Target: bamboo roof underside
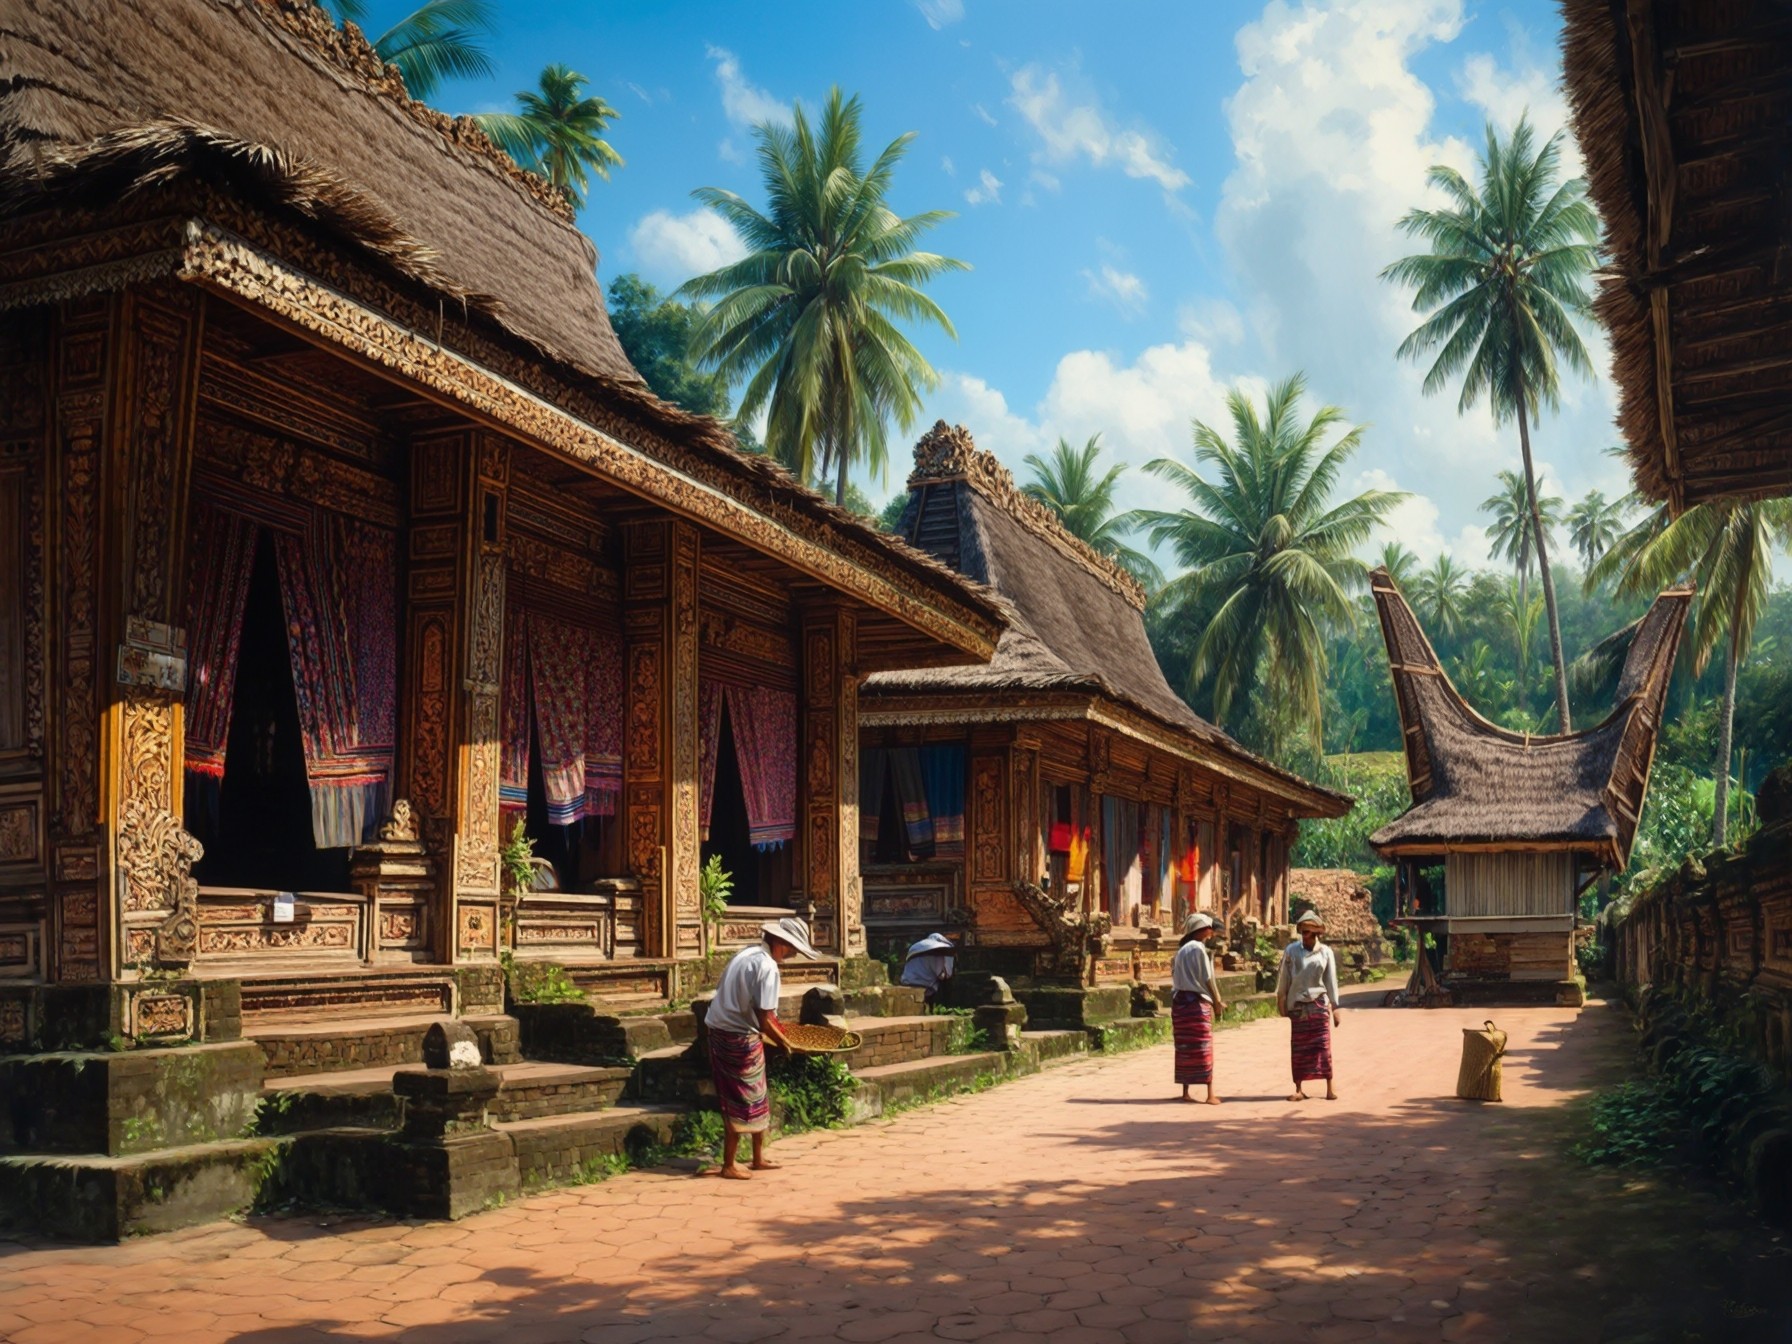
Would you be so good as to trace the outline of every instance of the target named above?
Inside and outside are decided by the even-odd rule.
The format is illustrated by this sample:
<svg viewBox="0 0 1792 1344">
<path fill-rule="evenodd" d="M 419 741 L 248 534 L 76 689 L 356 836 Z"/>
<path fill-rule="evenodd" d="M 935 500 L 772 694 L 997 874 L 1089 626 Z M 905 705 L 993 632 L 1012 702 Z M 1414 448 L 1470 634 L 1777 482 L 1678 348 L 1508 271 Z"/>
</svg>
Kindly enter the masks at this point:
<svg viewBox="0 0 1792 1344">
<path fill-rule="evenodd" d="M 1476 712 L 1454 687 L 1412 610 L 1386 568 L 1376 568 L 1371 579 L 1399 711 L 1413 805 L 1370 837 L 1370 844 L 1384 854 L 1445 852 L 1454 849 L 1572 849 L 1618 869 L 1628 860 L 1643 805 L 1664 702 L 1693 591 L 1685 587 L 1662 592 L 1639 623 L 1618 683 L 1613 712 L 1597 726 L 1566 735 L 1529 735 L 1498 727 Z"/>
<path fill-rule="evenodd" d="M 1614 375 L 1620 389 L 1619 422 L 1641 492 L 1677 510 L 1708 499 L 1792 493 L 1792 138 L 1792 12 L 1784 3 L 1744 0 L 1563 0 L 1565 82 L 1594 200 L 1605 222 L 1609 260 L 1595 305 L 1612 336 Z"/>
<path fill-rule="evenodd" d="M 1336 816 L 1348 811 L 1353 799 L 1316 785 L 1250 752 L 1216 726 L 1196 715 L 1165 681 L 1142 622 L 1145 592 L 1128 572 L 1069 533 L 1048 508 L 1023 494 L 996 457 L 977 448 L 968 431 L 939 422 L 917 443 L 909 496 L 898 530 L 904 538 L 966 576 L 995 590 L 1008 606 L 1009 625 L 988 665 L 879 673 L 866 679 L 860 704 L 870 711 L 879 699 L 1005 694 L 1017 702 L 1073 690 L 1106 699 L 1152 718 L 1188 746 L 1190 755 L 1224 758 L 1295 804 L 1295 815 Z"/>
</svg>

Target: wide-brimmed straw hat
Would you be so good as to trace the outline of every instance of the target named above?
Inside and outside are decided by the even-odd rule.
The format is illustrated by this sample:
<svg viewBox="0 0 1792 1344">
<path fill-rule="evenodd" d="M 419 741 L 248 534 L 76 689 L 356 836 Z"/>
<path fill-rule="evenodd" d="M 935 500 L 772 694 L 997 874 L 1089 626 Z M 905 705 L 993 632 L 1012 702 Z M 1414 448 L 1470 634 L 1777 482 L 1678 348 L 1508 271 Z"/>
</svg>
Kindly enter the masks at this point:
<svg viewBox="0 0 1792 1344">
<path fill-rule="evenodd" d="M 1326 927 L 1326 922 L 1322 915 L 1315 909 L 1309 909 L 1301 914 L 1296 921 L 1296 929 L 1310 925 L 1322 930 Z"/>
<path fill-rule="evenodd" d="M 788 916 L 762 924 L 762 933 L 788 944 L 800 955 L 808 959 L 818 959 L 818 954 L 811 944 L 809 927 L 806 921 L 797 916 Z"/>
<path fill-rule="evenodd" d="M 935 932 L 911 946 L 906 953 L 905 960 L 923 956 L 945 953 L 954 954 L 959 950 L 945 934 Z"/>
<path fill-rule="evenodd" d="M 1185 924 L 1185 935 L 1192 935 L 1202 930 L 1215 927 L 1215 921 L 1211 915 L 1203 912 L 1197 912 L 1189 916 Z"/>
</svg>

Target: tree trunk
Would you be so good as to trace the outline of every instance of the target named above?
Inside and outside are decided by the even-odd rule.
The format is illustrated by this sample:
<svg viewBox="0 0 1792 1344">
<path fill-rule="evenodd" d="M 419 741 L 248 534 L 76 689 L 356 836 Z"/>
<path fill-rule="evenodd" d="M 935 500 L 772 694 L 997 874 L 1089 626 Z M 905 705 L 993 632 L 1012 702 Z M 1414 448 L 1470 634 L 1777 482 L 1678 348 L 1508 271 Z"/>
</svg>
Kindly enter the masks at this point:
<svg viewBox="0 0 1792 1344">
<path fill-rule="evenodd" d="M 1560 733 L 1572 732 L 1566 672 L 1553 578 L 1539 506 L 1527 420 L 1526 392 L 1521 381 L 1517 412 L 1526 485 L 1538 565 L 1544 593 L 1554 669 Z"/>
<path fill-rule="evenodd" d="M 842 508 L 846 508 L 846 497 L 848 477 L 848 470 L 847 455 L 842 450 L 839 454 L 838 469 L 836 484 L 836 504 Z"/>
<path fill-rule="evenodd" d="M 1715 847 L 1724 847 L 1727 836 L 1727 819 L 1733 739 L 1733 726 L 1740 655 L 1736 617 L 1732 612 L 1732 626 L 1726 662 L 1724 688 L 1721 712 L 1714 802 L 1713 841 Z"/>
</svg>

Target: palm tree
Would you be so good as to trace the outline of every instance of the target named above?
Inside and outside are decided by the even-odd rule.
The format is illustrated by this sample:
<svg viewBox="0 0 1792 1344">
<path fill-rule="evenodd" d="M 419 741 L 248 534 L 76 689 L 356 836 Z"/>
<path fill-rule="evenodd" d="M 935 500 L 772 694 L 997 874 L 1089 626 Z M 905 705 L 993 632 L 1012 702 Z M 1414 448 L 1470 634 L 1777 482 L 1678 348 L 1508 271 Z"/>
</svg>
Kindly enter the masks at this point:
<svg viewBox="0 0 1792 1344">
<path fill-rule="evenodd" d="M 1529 486 L 1523 476 L 1508 469 L 1497 473 L 1502 489 L 1482 502 L 1481 510 L 1493 515 L 1494 521 L 1485 530 L 1490 542 L 1490 557 L 1506 559 L 1513 564 L 1521 592 L 1528 597 L 1530 573 L 1543 550 L 1538 541 L 1538 527 L 1545 542 L 1552 541 L 1561 519 L 1562 498 L 1550 494 L 1536 501 L 1536 512 L 1532 511 Z"/>
<path fill-rule="evenodd" d="M 486 78 L 496 73 L 493 60 L 480 44 L 478 33 L 494 29 L 491 0 L 428 0 L 373 41 L 374 52 L 384 61 L 399 68 L 409 96 L 423 101 L 431 97 L 442 82 L 452 78 Z M 325 0 L 339 21 L 363 23 L 366 15 L 366 0 Z"/>
<path fill-rule="evenodd" d="M 1398 541 L 1389 541 L 1384 544 L 1379 556 L 1380 567 L 1385 568 L 1403 590 L 1409 588 L 1416 580 L 1419 570 L 1419 561 L 1417 556 Z"/>
<path fill-rule="evenodd" d="M 1494 706 L 1511 695 L 1512 685 L 1498 676 L 1491 647 L 1483 639 L 1476 639 L 1466 651 L 1451 662 L 1451 679 L 1461 694 L 1489 720 L 1495 717 Z"/>
<path fill-rule="evenodd" d="M 1626 506 L 1623 501 L 1608 501 L 1601 491 L 1591 490 L 1571 508 L 1566 517 L 1570 540 L 1582 559 L 1584 573 L 1590 574 L 1600 558 L 1612 545 L 1621 533 Z"/>
<path fill-rule="evenodd" d="M 764 123 L 755 132 L 769 210 L 762 214 L 733 192 L 707 187 L 693 194 L 729 222 L 751 251 L 745 259 L 688 282 L 679 293 L 715 301 L 693 338 L 695 356 L 731 378 L 749 378 L 737 416 L 747 420 L 766 409 L 766 446 L 804 479 L 836 470 L 836 500 L 844 500 L 849 467 L 861 458 L 874 472 L 884 469 L 887 418 L 907 430 L 919 411 L 921 392 L 937 384 L 937 374 L 894 323 L 902 319 L 927 321 L 956 336 L 947 314 L 919 287 L 943 272 L 969 269 L 962 261 L 912 249 L 920 236 L 952 215 L 938 210 L 900 218 L 885 204 L 893 173 L 914 135 L 899 136 L 861 172 L 861 104 L 833 88 L 815 129 L 799 104 L 790 128 Z"/>
<path fill-rule="evenodd" d="M 1572 319 L 1590 313 L 1589 277 L 1596 260 L 1599 223 L 1579 178 L 1558 183 L 1561 135 L 1552 136 L 1538 151 L 1528 119 L 1522 116 L 1505 144 L 1489 123 L 1478 189 L 1447 165 L 1431 167 L 1426 180 L 1450 199 L 1446 209 L 1413 209 L 1400 221 L 1402 230 L 1427 242 L 1431 250 L 1392 263 L 1382 276 L 1414 287 L 1413 309 L 1429 316 L 1398 348 L 1402 358 L 1435 356 L 1422 385 L 1432 395 L 1461 373 L 1460 411 L 1467 411 L 1485 392 L 1496 424 L 1516 418 L 1538 564 L 1548 616 L 1560 727 L 1567 732 L 1571 725 L 1566 672 L 1545 523 L 1538 496 L 1529 432 L 1529 418 L 1559 402 L 1560 364 L 1589 375 L 1593 367 Z"/>
<path fill-rule="evenodd" d="M 1537 623 L 1543 613 L 1543 601 L 1536 597 L 1528 597 L 1522 585 L 1515 580 L 1507 580 L 1500 602 L 1499 613 L 1513 637 L 1516 657 L 1516 709 L 1528 715 L 1528 689 L 1534 666 L 1532 651 Z"/>
<path fill-rule="evenodd" d="M 559 63 L 545 66 L 538 80 L 538 91 L 522 90 L 515 95 L 521 112 L 479 114 L 475 119 L 491 139 L 523 166 L 541 174 L 568 196 L 575 206 L 583 205 L 589 183 L 588 170 L 607 180 L 610 168 L 622 166 L 624 161 L 601 135 L 620 114 L 599 96 L 582 96 L 588 79 Z"/>
<path fill-rule="evenodd" d="M 1773 548 L 1792 545 L 1792 499 L 1724 500 L 1697 504 L 1669 522 L 1663 509 L 1641 522 L 1615 544 L 1607 559 L 1628 543 L 1629 559 L 1618 585 L 1622 593 L 1643 596 L 1682 579 L 1691 579 L 1699 596 L 1690 631 L 1695 676 L 1702 673 L 1720 638 L 1726 638 L 1724 683 L 1715 769 L 1716 796 L 1713 824 L 1713 844 L 1725 844 L 1738 671 L 1752 644 L 1754 630 L 1771 587 Z"/>
<path fill-rule="evenodd" d="M 1148 556 L 1128 545 L 1122 538 L 1131 530 L 1126 518 L 1114 512 L 1113 495 L 1126 466 L 1117 464 L 1098 476 L 1097 460 L 1102 452 L 1099 433 L 1090 436 L 1080 450 L 1060 436 L 1049 459 L 1030 453 L 1023 460 L 1034 476 L 1021 487 L 1024 493 L 1043 504 L 1055 514 L 1069 532 L 1094 549 L 1113 558 L 1149 588 L 1161 583 L 1161 574 Z"/>
<path fill-rule="evenodd" d="M 1340 408 L 1324 405 L 1303 421 L 1299 414 L 1305 383 L 1298 373 L 1270 388 L 1262 417 L 1244 389 L 1227 393 L 1233 437 L 1197 420 L 1194 429 L 1194 468 L 1169 458 L 1153 460 L 1146 469 L 1188 495 L 1192 508 L 1138 511 L 1132 517 L 1156 546 L 1166 545 L 1187 571 L 1164 586 L 1161 597 L 1214 609 L 1194 648 L 1189 675 L 1190 695 L 1211 681 L 1215 719 L 1228 723 L 1259 688 L 1265 693 L 1261 717 L 1272 723 L 1305 719 L 1315 746 L 1322 742 L 1322 689 L 1327 674 L 1326 627 L 1351 628 L 1355 613 L 1348 593 L 1363 581 L 1366 566 L 1353 554 L 1403 494 L 1374 489 L 1334 504 L 1338 476 L 1361 442 L 1362 426 L 1347 429 L 1327 447 L 1326 441 L 1344 420 Z M 1212 480 L 1197 468 L 1211 468 Z"/>
<path fill-rule="evenodd" d="M 1432 565 L 1418 574 L 1413 585 L 1414 596 L 1421 615 L 1436 636 L 1453 637 L 1461 629 L 1464 620 L 1463 601 L 1467 592 L 1469 576 L 1465 568 L 1457 564 L 1448 553 L 1440 553 Z"/>
</svg>

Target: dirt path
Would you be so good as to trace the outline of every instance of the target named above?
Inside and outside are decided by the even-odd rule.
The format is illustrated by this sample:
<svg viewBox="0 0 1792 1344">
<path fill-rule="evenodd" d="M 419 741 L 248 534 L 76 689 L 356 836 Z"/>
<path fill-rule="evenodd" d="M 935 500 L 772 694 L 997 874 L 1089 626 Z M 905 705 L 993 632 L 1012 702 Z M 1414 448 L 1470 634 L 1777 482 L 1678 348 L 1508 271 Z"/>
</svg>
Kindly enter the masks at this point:
<svg viewBox="0 0 1792 1344">
<path fill-rule="evenodd" d="M 1571 1340 L 1778 1340 L 1792 1337 L 1792 1261 L 1747 1218 L 1680 1180 L 1637 1181 L 1581 1169 L 1563 1155 L 1576 1096 L 1629 1064 L 1628 1029 L 1615 1009 L 1499 1011 L 1512 1040 L 1504 1107 L 1452 1101 L 1462 1028 L 1485 1014 L 1351 1009 L 1336 1040 L 1342 1101 L 1289 1105 L 1285 1023 L 1261 1021 L 1219 1035 L 1222 1108 L 1175 1104 L 1168 1047 L 1074 1065 L 862 1129 L 798 1137 L 775 1146 L 786 1170 L 751 1184 L 652 1172 L 527 1199 L 449 1226 L 289 1217 L 223 1224 L 107 1249 L 0 1245 L 0 1337 L 21 1344 L 154 1338 L 265 1343 L 402 1337 L 408 1344 L 675 1339 L 1013 1342 Z"/>
</svg>

